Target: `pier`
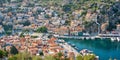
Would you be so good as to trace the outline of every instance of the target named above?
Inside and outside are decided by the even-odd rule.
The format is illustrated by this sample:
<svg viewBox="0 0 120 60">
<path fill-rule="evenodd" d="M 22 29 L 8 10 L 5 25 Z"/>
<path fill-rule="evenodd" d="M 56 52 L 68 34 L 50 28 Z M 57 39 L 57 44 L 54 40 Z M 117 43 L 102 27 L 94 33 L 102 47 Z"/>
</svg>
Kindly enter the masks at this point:
<svg viewBox="0 0 120 60">
<path fill-rule="evenodd" d="M 120 41 L 120 36 L 105 36 L 101 35 L 97 36 L 59 36 L 55 35 L 55 37 L 59 38 L 63 38 L 74 39 L 82 39 L 80 40 L 88 39 L 95 40 L 96 38 L 99 39 L 110 39 L 112 41 Z"/>
</svg>

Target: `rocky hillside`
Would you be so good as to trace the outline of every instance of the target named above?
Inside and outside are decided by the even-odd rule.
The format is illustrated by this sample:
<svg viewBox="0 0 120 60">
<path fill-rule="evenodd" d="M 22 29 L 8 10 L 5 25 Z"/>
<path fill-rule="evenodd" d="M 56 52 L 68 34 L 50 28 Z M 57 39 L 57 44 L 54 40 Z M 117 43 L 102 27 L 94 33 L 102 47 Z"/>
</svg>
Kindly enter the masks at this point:
<svg viewBox="0 0 120 60">
<path fill-rule="evenodd" d="M 89 32 L 98 32 L 98 30 L 101 31 L 111 31 L 116 28 L 116 24 L 120 24 L 120 2 L 119 0 L 0 0 L 0 6 L 3 6 L 3 3 L 9 3 L 14 2 L 19 3 L 17 7 L 19 7 L 26 5 L 28 7 L 40 6 L 45 7 L 45 9 L 55 10 L 54 11 L 57 15 L 58 13 L 58 17 L 63 18 L 61 19 L 66 20 L 70 22 L 72 20 L 76 20 L 80 21 L 79 25 L 83 26 L 85 28 L 84 31 Z M 45 18 L 47 17 L 50 19 L 48 20 L 52 19 L 52 17 L 47 15 L 46 14 Z M 20 12 L 22 12 L 21 10 L 19 11 L 20 8 L 17 10 Z M 12 10 L 10 7 L 8 11 Z M 36 13 L 34 14 L 36 17 L 38 13 L 36 14 Z M 27 3 L 28 4 L 24 4 L 24 2 L 27 2 Z M 54 17 L 54 12 L 52 16 Z M 38 12 L 41 12 L 40 9 Z M 1 17 L 0 17 L 1 19 L 3 18 Z M 70 25 L 70 24 L 71 23 L 67 24 Z M 28 2 L 26 1 L 30 1 Z M 0 24 L 2 24 L 1 22 Z"/>
<path fill-rule="evenodd" d="M 82 24 L 81 25 L 85 26 L 85 30 L 91 32 L 96 32 L 98 29 L 99 26 L 99 29 L 102 28 L 106 29 L 104 30 L 107 31 L 105 30 L 111 31 L 116 28 L 116 24 L 120 24 L 120 1 L 118 0 L 94 0 L 96 1 L 92 0 L 49 0 L 49 3 L 48 1 L 46 2 L 50 4 L 50 2 L 52 6 L 55 6 L 58 10 L 56 11 L 59 11 L 60 15 L 61 16 L 65 14 L 67 14 L 69 20 L 78 20 L 82 21 Z M 105 23 L 105 27 L 104 25 Z M 57 8 L 58 7 L 60 8 Z M 102 32 L 102 29 L 101 30 Z"/>
</svg>

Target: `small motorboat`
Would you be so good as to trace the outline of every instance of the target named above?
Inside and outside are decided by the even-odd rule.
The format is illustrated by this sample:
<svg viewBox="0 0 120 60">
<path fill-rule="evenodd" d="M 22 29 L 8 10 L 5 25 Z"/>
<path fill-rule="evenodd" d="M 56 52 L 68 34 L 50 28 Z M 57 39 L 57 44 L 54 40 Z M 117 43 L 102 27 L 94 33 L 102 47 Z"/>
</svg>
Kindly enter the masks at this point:
<svg viewBox="0 0 120 60">
<path fill-rule="evenodd" d="M 73 44 L 70 46 L 75 47 L 75 44 Z"/>
<path fill-rule="evenodd" d="M 76 50 L 78 50 L 78 47 L 75 47 Z"/>
<path fill-rule="evenodd" d="M 91 37 L 91 40 L 94 40 L 95 38 L 96 37 Z"/>
<path fill-rule="evenodd" d="M 86 40 L 91 39 L 88 37 L 86 37 Z"/>
<path fill-rule="evenodd" d="M 94 52 L 87 49 L 84 49 L 79 52 L 82 54 L 84 54 L 90 53 Z"/>
</svg>

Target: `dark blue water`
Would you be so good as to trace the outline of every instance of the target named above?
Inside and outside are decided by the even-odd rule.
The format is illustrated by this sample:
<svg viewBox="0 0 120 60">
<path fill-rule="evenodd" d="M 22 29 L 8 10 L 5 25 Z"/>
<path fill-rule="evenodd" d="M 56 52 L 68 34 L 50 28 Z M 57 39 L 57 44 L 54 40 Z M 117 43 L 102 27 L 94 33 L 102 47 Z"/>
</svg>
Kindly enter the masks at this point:
<svg viewBox="0 0 120 60">
<path fill-rule="evenodd" d="M 0 33 L 0 37 L 1 37 L 5 35 Z"/>
<path fill-rule="evenodd" d="M 118 41 L 114 42 L 110 41 L 112 40 L 107 39 L 99 40 L 101 39 L 89 40 L 84 40 L 70 39 L 63 39 L 67 42 L 69 42 L 76 45 L 76 47 L 80 48 L 77 50 L 79 51 L 83 49 L 88 49 L 92 51 L 93 51 L 93 53 L 97 55 L 98 57 L 99 55 L 100 60 L 109 60 L 110 58 L 120 60 L 120 42 L 116 42 Z"/>
</svg>

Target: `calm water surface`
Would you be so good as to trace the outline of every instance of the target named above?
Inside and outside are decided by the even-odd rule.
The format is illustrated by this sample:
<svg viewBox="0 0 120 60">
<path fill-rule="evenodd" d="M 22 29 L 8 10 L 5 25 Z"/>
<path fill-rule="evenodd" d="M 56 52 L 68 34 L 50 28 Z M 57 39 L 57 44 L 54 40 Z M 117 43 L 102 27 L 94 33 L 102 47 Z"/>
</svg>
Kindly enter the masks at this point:
<svg viewBox="0 0 120 60">
<path fill-rule="evenodd" d="M 0 33 L 0 37 L 1 37 L 5 35 Z"/>
<path fill-rule="evenodd" d="M 63 39 L 67 42 L 71 42 L 69 43 L 77 45 L 75 46 L 78 47 L 78 51 L 82 50 L 83 49 L 88 49 L 92 51 L 94 52 L 92 53 L 94 53 L 100 57 L 100 60 L 109 60 L 109 58 L 115 59 L 116 58 L 118 60 L 120 60 L 120 42 L 116 42 L 118 41 L 114 42 L 110 41 L 112 40 L 107 39 L 99 40 L 101 39 L 89 40 L 84 40 L 70 39 Z"/>
</svg>

